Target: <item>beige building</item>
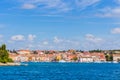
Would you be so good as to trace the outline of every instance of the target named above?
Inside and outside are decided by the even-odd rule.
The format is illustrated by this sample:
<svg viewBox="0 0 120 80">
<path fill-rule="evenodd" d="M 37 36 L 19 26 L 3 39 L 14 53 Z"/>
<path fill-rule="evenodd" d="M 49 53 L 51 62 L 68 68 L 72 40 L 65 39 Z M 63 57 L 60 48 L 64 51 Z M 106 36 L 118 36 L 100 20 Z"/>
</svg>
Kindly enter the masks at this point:
<svg viewBox="0 0 120 80">
<path fill-rule="evenodd" d="M 113 54 L 113 61 L 118 61 L 116 62 L 120 61 L 120 54 Z"/>
<path fill-rule="evenodd" d="M 85 53 L 80 53 L 78 57 L 79 58 L 79 62 L 93 62 L 93 59 L 90 53 L 88 52 L 83 52 Z"/>
<path fill-rule="evenodd" d="M 17 53 L 20 54 L 30 54 L 32 52 L 29 50 L 18 50 Z"/>
</svg>

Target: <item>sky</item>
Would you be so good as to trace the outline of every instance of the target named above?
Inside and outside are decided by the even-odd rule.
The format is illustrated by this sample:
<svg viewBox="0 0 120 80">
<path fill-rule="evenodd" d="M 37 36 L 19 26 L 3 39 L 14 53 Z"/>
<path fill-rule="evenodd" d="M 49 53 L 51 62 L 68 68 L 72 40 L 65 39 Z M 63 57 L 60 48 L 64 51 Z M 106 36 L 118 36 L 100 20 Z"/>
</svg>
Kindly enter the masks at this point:
<svg viewBox="0 0 120 80">
<path fill-rule="evenodd" d="M 120 0 L 0 0 L 0 6 L 1 4 L 0 11 L 0 45 L 2 44 L 6 44 L 8 49 L 14 50 L 13 49 L 19 50 L 17 49 L 45 50 L 66 50 L 71 49 L 86 50 L 101 49 L 105 50 L 112 49 L 120 49 Z"/>
</svg>

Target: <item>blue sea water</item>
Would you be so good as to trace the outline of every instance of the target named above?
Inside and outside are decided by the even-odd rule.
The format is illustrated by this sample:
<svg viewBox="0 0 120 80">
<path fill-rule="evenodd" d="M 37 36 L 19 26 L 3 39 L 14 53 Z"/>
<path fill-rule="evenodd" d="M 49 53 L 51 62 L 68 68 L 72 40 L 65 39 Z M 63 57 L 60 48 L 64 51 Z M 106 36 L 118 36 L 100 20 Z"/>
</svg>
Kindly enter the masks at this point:
<svg viewBox="0 0 120 80">
<path fill-rule="evenodd" d="M 118 63 L 119 64 L 109 63 L 99 63 L 101 64 L 95 63 L 28 63 L 28 66 L 0 66 L 0 80 L 120 80 L 120 64 Z"/>
</svg>

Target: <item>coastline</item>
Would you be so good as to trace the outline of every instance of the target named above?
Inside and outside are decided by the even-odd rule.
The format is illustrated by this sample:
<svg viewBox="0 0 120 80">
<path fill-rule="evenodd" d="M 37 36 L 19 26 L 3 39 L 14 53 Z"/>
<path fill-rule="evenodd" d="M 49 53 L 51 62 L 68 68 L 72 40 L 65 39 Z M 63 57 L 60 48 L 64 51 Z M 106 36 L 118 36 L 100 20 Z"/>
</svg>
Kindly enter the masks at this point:
<svg viewBox="0 0 120 80">
<path fill-rule="evenodd" d="M 22 64 L 18 63 L 0 63 L 0 66 L 20 66 Z"/>
</svg>

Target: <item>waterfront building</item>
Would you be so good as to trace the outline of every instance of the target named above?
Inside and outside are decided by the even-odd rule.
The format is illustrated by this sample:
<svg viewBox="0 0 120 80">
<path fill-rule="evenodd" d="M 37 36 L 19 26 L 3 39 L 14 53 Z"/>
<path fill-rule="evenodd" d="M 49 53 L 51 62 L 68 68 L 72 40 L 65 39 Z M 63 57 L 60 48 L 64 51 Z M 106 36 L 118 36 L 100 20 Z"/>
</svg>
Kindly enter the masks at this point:
<svg viewBox="0 0 120 80">
<path fill-rule="evenodd" d="M 85 53 L 81 53 L 78 57 L 79 57 L 79 62 L 93 62 L 93 59 L 90 53 L 88 52 L 83 52 Z"/>
<path fill-rule="evenodd" d="M 17 50 L 17 53 L 20 54 L 31 54 L 31 51 L 29 50 Z"/>
<path fill-rule="evenodd" d="M 95 53 L 91 53 L 92 59 L 93 57 L 93 62 L 105 62 L 106 60 L 104 53 L 93 52 Z"/>
<path fill-rule="evenodd" d="M 120 54 L 113 54 L 113 61 L 118 62 L 120 61 Z"/>
<path fill-rule="evenodd" d="M 77 52 L 73 53 L 69 52 L 59 52 L 55 53 L 54 51 L 54 53 L 52 52 L 45 54 L 44 51 L 42 51 L 38 50 L 32 53 L 31 51 L 27 50 L 18 50 L 16 55 L 16 53 L 10 53 L 9 57 L 10 55 L 10 59 L 11 57 L 14 61 L 25 62 L 31 61 L 36 62 L 36 61 L 39 62 L 47 62 L 58 61 L 63 60 L 67 62 L 104 62 L 106 61 L 105 54 L 103 53 L 95 52 L 89 53 L 91 52 Z M 116 56 L 114 56 L 114 60 L 117 61 L 119 58 L 120 60 L 120 57 Z"/>
<path fill-rule="evenodd" d="M 18 58 L 17 58 L 19 54 L 13 53 L 9 53 L 9 56 L 13 61 L 17 62 L 18 60 Z"/>
</svg>

